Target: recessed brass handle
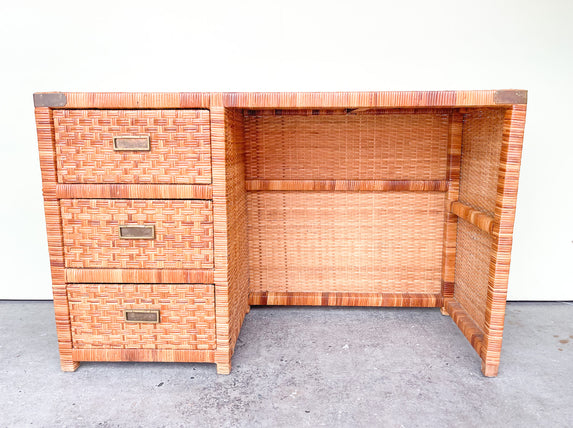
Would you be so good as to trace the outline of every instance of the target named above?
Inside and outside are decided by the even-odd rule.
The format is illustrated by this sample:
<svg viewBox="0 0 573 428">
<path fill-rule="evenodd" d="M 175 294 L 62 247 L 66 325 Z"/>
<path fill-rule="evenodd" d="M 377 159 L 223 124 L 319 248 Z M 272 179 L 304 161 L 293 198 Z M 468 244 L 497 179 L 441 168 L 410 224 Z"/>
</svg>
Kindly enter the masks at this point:
<svg viewBox="0 0 573 428">
<path fill-rule="evenodd" d="M 125 323 L 149 323 L 156 324 L 160 322 L 160 310 L 124 310 Z"/>
<path fill-rule="evenodd" d="M 114 150 L 119 151 L 150 151 L 150 140 L 149 136 L 113 136 L 113 144 Z"/>
<path fill-rule="evenodd" d="M 119 225 L 119 239 L 155 239 L 155 229 L 154 225 Z"/>
</svg>

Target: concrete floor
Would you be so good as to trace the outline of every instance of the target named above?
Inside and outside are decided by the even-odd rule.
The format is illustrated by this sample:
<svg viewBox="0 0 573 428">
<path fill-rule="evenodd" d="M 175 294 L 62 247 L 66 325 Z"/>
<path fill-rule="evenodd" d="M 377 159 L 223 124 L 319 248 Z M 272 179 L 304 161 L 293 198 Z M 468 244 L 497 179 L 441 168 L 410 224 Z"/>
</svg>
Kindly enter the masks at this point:
<svg viewBox="0 0 573 428">
<path fill-rule="evenodd" d="M 251 426 L 286 427 L 300 426 L 475 427 L 573 426 L 573 305 L 569 303 L 509 303 L 500 373 L 497 378 L 482 378 L 478 357 L 449 317 L 440 316 L 438 309 L 254 307 L 246 319 L 233 359 L 233 370 L 230 376 L 217 375 L 213 364 L 133 363 L 83 363 L 75 373 L 60 372 L 51 302 L 3 302 L 0 308 L 0 426 L 132 427 Z"/>
</svg>

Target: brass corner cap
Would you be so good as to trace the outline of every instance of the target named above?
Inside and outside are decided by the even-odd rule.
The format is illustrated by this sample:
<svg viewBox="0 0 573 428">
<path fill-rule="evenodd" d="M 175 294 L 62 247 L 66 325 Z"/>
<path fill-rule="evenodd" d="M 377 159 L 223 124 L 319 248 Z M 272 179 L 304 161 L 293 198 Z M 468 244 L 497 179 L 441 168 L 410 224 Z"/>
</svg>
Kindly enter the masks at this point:
<svg viewBox="0 0 573 428">
<path fill-rule="evenodd" d="M 67 102 L 67 98 L 64 93 L 56 92 L 50 93 L 33 93 L 34 105 L 36 107 L 62 107 L 66 106 Z"/>
<path fill-rule="evenodd" d="M 494 95 L 494 100 L 495 104 L 527 104 L 527 90 L 497 90 Z"/>
</svg>

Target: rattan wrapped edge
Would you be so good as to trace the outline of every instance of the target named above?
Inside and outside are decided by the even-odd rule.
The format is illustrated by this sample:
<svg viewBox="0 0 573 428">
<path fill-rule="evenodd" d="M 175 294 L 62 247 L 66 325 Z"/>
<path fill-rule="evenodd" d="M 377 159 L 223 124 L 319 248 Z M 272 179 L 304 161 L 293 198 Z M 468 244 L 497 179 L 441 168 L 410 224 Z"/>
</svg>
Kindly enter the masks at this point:
<svg viewBox="0 0 573 428">
<path fill-rule="evenodd" d="M 330 108 L 387 107 L 391 108 L 406 107 L 468 107 L 527 104 L 527 91 L 513 89 L 509 90 L 424 91 L 352 92 L 251 92 L 203 93 L 191 92 L 169 93 L 137 93 L 115 92 L 87 93 L 65 92 L 39 92 L 34 94 L 35 107 L 87 108 L 208 108 L 212 105 L 224 107 L 247 108 L 318 108 L 323 107 Z"/>
</svg>

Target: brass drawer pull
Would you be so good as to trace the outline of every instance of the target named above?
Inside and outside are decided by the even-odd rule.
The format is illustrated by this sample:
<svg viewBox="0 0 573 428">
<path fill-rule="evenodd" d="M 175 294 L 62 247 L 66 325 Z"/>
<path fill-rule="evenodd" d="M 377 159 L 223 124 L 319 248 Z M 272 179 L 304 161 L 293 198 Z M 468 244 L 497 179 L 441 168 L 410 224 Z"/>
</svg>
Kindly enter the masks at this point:
<svg viewBox="0 0 573 428">
<path fill-rule="evenodd" d="M 126 323 L 145 323 L 156 324 L 160 322 L 160 310 L 125 310 L 124 313 Z"/>
<path fill-rule="evenodd" d="M 155 229 L 154 225 L 119 225 L 119 239 L 155 239 Z"/>
<path fill-rule="evenodd" d="M 113 136 L 113 146 L 114 150 L 119 151 L 150 151 L 150 140 L 149 136 Z"/>
</svg>

